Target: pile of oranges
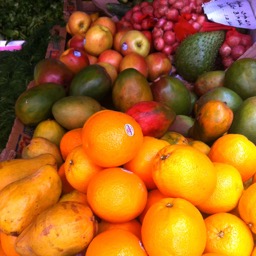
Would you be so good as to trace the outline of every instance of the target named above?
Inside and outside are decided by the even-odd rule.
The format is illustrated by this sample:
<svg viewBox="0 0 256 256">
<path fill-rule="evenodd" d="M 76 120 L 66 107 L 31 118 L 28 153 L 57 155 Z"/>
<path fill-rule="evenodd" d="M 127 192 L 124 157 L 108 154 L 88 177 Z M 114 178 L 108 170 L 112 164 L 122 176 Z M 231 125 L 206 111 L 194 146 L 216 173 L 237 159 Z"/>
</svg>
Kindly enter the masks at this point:
<svg viewBox="0 0 256 256">
<path fill-rule="evenodd" d="M 105 109 L 94 114 L 87 120 L 82 128 L 70 130 L 63 135 L 59 146 L 64 162 L 58 170 L 63 183 L 63 201 L 66 196 L 91 208 L 98 221 L 98 231 L 84 252 L 78 255 L 93 256 L 115 256 L 119 255 L 130 256 L 165 256 L 169 255 L 186 256 L 219 256 L 223 255 L 236 256 L 251 256 L 256 255 L 254 240 L 256 232 L 255 224 L 256 218 L 255 204 L 256 198 L 256 146 L 244 136 L 239 134 L 226 134 L 219 138 L 209 147 L 202 142 L 198 144 L 177 141 L 173 145 L 165 140 L 143 135 L 140 127 L 136 121 L 125 113 Z M 0 238 L 3 251 L 0 255 L 17 256 L 14 247 L 16 237 L 8 236 L 1 232 Z"/>
</svg>

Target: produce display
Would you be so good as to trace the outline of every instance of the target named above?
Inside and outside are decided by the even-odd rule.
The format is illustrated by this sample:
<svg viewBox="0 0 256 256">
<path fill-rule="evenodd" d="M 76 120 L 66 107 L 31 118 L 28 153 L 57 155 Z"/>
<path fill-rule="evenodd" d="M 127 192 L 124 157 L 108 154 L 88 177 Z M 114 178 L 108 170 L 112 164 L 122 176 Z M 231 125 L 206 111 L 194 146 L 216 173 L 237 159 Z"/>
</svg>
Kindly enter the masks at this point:
<svg viewBox="0 0 256 256">
<path fill-rule="evenodd" d="M 255 234 L 256 158 L 256 58 L 240 58 L 253 42 L 248 32 L 210 22 L 203 13 L 201 1 L 174 1 L 170 0 L 136 1 L 120 0 L 118 4 L 107 4 L 107 9 L 120 18 L 116 21 L 109 16 L 75 10 L 64 25 L 68 35 L 65 48 L 58 58 L 40 59 L 34 66 L 33 85 L 19 95 L 14 107 L 16 117 L 23 125 L 34 130 L 32 138 L 23 148 L 20 157 L 0 162 L 0 256 L 118 256 L 168 256 L 208 256 L 213 255 L 256 256 Z"/>
</svg>

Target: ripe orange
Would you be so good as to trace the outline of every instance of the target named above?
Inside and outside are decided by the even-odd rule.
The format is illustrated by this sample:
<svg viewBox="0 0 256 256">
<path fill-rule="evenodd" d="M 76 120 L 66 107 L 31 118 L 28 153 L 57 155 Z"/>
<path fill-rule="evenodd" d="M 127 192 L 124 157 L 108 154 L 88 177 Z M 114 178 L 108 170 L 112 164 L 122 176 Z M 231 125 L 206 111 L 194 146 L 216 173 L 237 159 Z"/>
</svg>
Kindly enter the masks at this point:
<svg viewBox="0 0 256 256">
<path fill-rule="evenodd" d="M 8 235 L 3 232 L 0 232 L 0 237 L 2 249 L 6 256 L 17 256 L 21 255 L 17 253 L 15 249 L 15 244 L 17 237 L 17 236 Z M 1 253 L 0 255 L 2 256 Z"/>
<path fill-rule="evenodd" d="M 147 254 L 144 249 L 138 237 L 137 237 L 132 233 L 128 231 L 120 229 L 111 229 L 106 231 L 95 236 L 89 245 L 86 252 L 85 256 L 111 256 L 115 255 L 130 256 L 146 256 Z"/>
<path fill-rule="evenodd" d="M 95 214 L 102 219 L 111 222 L 126 222 L 131 220 L 139 216 L 143 210 L 146 204 L 147 198 L 147 190 L 145 185 L 138 175 L 119 167 L 113 168 L 108 168 L 101 171 L 94 175 L 89 182 L 87 190 L 87 199 L 90 206 Z"/>
<path fill-rule="evenodd" d="M 67 156 L 71 151 L 71 150 L 77 146 L 82 144 L 82 128 L 78 128 L 67 131 L 65 134 L 64 134 L 60 142 L 60 149 L 62 157 L 65 160 Z"/>
<path fill-rule="evenodd" d="M 161 193 L 169 197 L 180 197 L 190 201 L 193 205 L 198 205 L 205 201 L 212 193 L 216 185 L 217 178 L 214 166 L 210 159 L 205 154 L 190 146 L 186 145 L 180 145 L 169 145 L 160 150 L 156 156 L 153 163 L 153 171 L 152 173 L 153 179 Z"/>
<path fill-rule="evenodd" d="M 252 252 L 251 256 L 256 256 L 256 246 L 254 246 L 254 248 Z"/>
<path fill-rule="evenodd" d="M 103 169 L 103 168 L 95 164 L 91 160 L 88 156 L 84 149 L 82 145 L 80 145 L 73 149 L 68 155 L 64 163 L 64 167 L 67 181 L 71 184 L 72 187 L 83 193 L 86 193 L 87 191 L 88 184 L 91 178 L 97 173 Z"/>
<path fill-rule="evenodd" d="M 70 192 L 74 190 L 74 189 L 68 181 L 67 181 L 65 172 L 64 163 L 59 167 L 58 172 L 58 173 L 61 179 L 62 183 L 62 193 L 65 194 Z"/>
<path fill-rule="evenodd" d="M 226 134 L 216 140 L 211 147 L 210 151 L 208 155 L 211 160 L 215 162 L 220 162 L 230 164 L 237 168 L 240 173 L 242 177 L 243 183 L 249 179 L 253 176 L 256 171 L 256 146 L 249 140 L 244 135 L 238 134 Z"/>
<path fill-rule="evenodd" d="M 179 198 L 164 198 L 152 205 L 147 212 L 144 218 L 141 229 L 142 235 L 142 241 L 149 256 L 160 256 L 178 255 L 182 256 L 187 255 L 201 255 L 204 251 L 206 240 L 206 230 L 203 218 L 201 214 L 197 208 L 187 200 Z"/>
<path fill-rule="evenodd" d="M 140 239 L 141 239 L 141 224 L 137 219 L 133 219 L 131 220 L 126 222 L 114 223 L 109 222 L 104 220 L 101 220 L 98 224 L 98 233 L 101 233 L 105 231 L 110 229 L 117 228 L 129 231 L 135 235 Z"/>
<path fill-rule="evenodd" d="M 207 233 L 207 239 L 206 243 L 205 252 L 211 252 L 218 253 L 231 256 L 239 256 L 241 255 L 246 256 L 250 256 L 254 246 L 253 237 L 251 232 L 247 225 L 238 217 L 230 213 L 217 213 L 209 216 L 205 218 L 205 222 Z"/>
<path fill-rule="evenodd" d="M 156 188 L 155 182 L 153 181 L 152 174 L 152 162 L 158 151 L 169 144 L 167 141 L 161 140 L 154 137 L 146 136 L 144 136 L 142 145 L 139 150 L 136 156 L 130 161 L 123 165 L 125 166 L 123 167 L 137 174 L 144 182 L 147 188 L 148 189 L 152 189 Z"/>
<path fill-rule="evenodd" d="M 238 205 L 238 211 L 240 216 L 249 227 L 254 234 L 256 234 L 256 214 L 255 210 L 256 194 L 256 183 L 254 183 L 251 185 L 245 190 L 240 198 Z"/>
<path fill-rule="evenodd" d="M 148 192 L 147 202 L 145 207 L 142 213 L 140 214 L 139 219 L 142 224 L 145 215 L 149 208 L 155 203 L 166 197 L 167 196 L 165 196 L 157 189 L 153 189 Z"/>
<path fill-rule="evenodd" d="M 244 189 L 242 180 L 241 176 L 239 172 L 236 168 L 231 165 L 227 164 L 214 162 L 214 164 L 217 176 L 217 182 L 214 190 L 210 196 L 201 204 L 197 206 L 199 210 L 205 213 L 211 214 L 221 212 L 229 212 L 235 208 L 241 196 Z"/>
<path fill-rule="evenodd" d="M 226 256 L 224 254 L 216 253 L 205 253 L 201 256 Z"/>
<path fill-rule="evenodd" d="M 82 132 L 82 143 L 85 150 L 88 155 L 95 164 L 105 167 L 115 167 L 120 166 L 131 160 L 132 158 L 136 156 L 143 142 L 143 134 L 140 125 L 129 115 L 118 111 L 110 110 L 102 110 L 92 115 L 84 124 Z"/>
<path fill-rule="evenodd" d="M 191 146 L 197 149 L 203 153 L 205 153 L 207 156 L 210 150 L 210 146 L 203 142 L 204 141 L 194 140 L 190 140 L 189 139 L 188 144 Z"/>
</svg>

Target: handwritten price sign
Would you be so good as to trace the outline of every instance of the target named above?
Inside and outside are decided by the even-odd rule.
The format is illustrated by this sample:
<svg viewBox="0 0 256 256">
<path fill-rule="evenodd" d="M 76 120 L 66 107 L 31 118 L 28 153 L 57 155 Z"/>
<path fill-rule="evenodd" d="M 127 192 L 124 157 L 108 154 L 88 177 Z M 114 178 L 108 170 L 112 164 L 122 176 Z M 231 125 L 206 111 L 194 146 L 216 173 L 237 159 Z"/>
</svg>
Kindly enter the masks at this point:
<svg viewBox="0 0 256 256">
<path fill-rule="evenodd" d="M 208 19 L 214 22 L 235 27 L 239 28 L 252 29 L 256 29 L 256 19 L 255 15 L 256 9 L 256 0 L 250 0 L 252 1 L 244 0 L 214 0 L 203 4 L 204 12 L 207 16 Z"/>
</svg>

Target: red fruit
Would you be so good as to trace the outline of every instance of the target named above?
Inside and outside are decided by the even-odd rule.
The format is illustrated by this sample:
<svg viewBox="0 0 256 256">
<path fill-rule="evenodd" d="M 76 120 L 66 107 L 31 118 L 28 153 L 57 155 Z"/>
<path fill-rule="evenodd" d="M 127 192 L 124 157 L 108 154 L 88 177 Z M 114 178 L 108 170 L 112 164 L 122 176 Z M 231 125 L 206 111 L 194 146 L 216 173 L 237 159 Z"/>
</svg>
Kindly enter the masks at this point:
<svg viewBox="0 0 256 256">
<path fill-rule="evenodd" d="M 144 136 L 150 136 L 158 138 L 162 137 L 169 127 L 173 122 L 175 120 L 176 114 L 172 109 L 172 108 L 168 106 L 163 103 L 154 101 L 142 101 L 135 104 L 126 111 L 126 113 L 134 118 L 138 122 L 141 127 Z"/>
</svg>

